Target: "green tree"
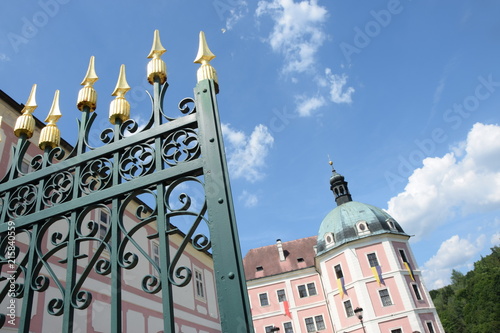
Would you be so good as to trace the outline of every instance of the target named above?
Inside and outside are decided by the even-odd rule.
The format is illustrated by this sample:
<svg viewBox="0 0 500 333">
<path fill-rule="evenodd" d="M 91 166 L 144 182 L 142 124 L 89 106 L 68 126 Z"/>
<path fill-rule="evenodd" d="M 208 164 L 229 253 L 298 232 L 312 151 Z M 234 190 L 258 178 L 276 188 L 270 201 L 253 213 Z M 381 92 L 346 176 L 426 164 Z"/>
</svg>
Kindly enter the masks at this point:
<svg viewBox="0 0 500 333">
<path fill-rule="evenodd" d="M 446 332 L 453 333 L 481 333 L 500 332 L 500 249 L 498 246 L 493 248 L 491 254 L 481 259 L 474 264 L 474 269 L 465 275 L 460 272 L 453 270 L 451 277 L 451 284 L 442 288 L 430 291 L 431 298 L 432 298 L 444 328 Z"/>
</svg>

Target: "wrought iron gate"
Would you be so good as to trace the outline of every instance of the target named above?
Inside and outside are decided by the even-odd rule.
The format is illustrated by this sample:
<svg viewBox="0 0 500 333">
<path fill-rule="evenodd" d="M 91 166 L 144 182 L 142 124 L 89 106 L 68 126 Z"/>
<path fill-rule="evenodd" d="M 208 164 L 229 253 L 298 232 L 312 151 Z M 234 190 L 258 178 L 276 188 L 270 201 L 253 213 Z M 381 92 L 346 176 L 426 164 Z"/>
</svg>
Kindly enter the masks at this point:
<svg viewBox="0 0 500 333">
<path fill-rule="evenodd" d="M 140 284 L 145 296 L 161 295 L 164 332 L 175 332 L 173 293 L 190 282 L 193 274 L 190 268 L 183 265 L 180 258 L 188 244 L 201 252 L 210 250 L 213 262 L 222 331 L 226 333 L 253 332 L 226 163 L 216 99 L 218 85 L 215 69 L 208 63 L 215 57 L 206 46 L 204 35 L 200 32 L 200 46 L 196 62 L 201 64 L 193 98 L 185 98 L 179 103 L 180 117 L 174 117 L 163 109 L 163 101 L 167 88 L 165 63 L 160 58 L 165 51 L 156 30 L 148 68 L 148 81 L 153 85 L 151 118 L 142 129 L 130 117 L 130 105 L 124 97 L 130 88 L 126 82 L 123 64 L 110 108 L 110 121 L 114 126 L 101 133 L 102 146 L 91 148 L 89 134 L 95 118 L 96 94 L 93 85 L 97 79 L 92 60 L 78 97 L 78 108 L 81 112 L 78 139 L 72 152 L 66 153 L 59 146 L 59 132 L 56 123 L 60 116 L 57 93 L 47 120 L 48 124 L 41 132 L 39 145 L 43 152 L 29 161 L 31 172 L 25 172 L 22 167 L 34 127 L 33 111 L 36 107 L 33 90 L 16 124 L 15 133 L 18 137 L 8 172 L 0 184 L 0 302 L 17 304 L 14 314 L 20 317 L 19 332 L 29 333 L 36 294 L 45 292 L 49 286 L 55 286 L 59 295 L 51 295 L 46 309 L 52 316 L 62 316 L 61 327 L 53 331 L 72 332 L 77 330 L 74 324 L 75 314 L 89 307 L 93 301 L 93 292 L 84 287 L 89 274 L 111 277 L 110 332 L 123 332 L 123 275 L 144 260 L 148 261 L 154 271 L 142 273 Z M 100 222 L 89 213 L 96 210 L 105 211 L 109 219 L 109 228 L 101 229 Z M 139 237 L 157 242 L 159 249 L 159 260 L 153 257 Z M 7 328 L 13 312 L 7 307 L 0 310 L 0 324 Z M 191 222 L 186 231 L 181 232 L 171 221 L 179 216 Z M 169 245 L 174 233 L 183 239 L 175 250 Z M 188 194 L 189 184 L 197 184 L 202 193 Z M 134 224 L 127 224 L 125 215 L 133 211 Z M 210 233 L 198 233 L 202 225 L 206 225 Z M 93 252 L 82 251 L 90 246 L 94 248 Z M 55 268 L 64 267 L 63 274 Z"/>
</svg>

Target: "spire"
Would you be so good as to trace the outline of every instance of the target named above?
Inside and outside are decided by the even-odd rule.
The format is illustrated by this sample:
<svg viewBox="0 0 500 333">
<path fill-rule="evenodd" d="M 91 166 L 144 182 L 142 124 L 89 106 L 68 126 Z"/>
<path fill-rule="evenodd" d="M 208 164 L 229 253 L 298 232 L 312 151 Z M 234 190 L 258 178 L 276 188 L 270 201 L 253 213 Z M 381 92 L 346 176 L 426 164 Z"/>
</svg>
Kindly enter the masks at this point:
<svg viewBox="0 0 500 333">
<path fill-rule="evenodd" d="M 116 119 L 120 119 L 121 122 L 124 122 L 129 119 L 130 115 L 130 106 L 129 102 L 125 99 L 125 95 L 130 89 L 126 79 L 125 69 L 125 65 L 122 64 L 120 68 L 120 72 L 117 83 L 115 89 L 111 95 L 117 97 L 110 103 L 109 119 L 112 124 L 116 124 Z"/>
<path fill-rule="evenodd" d="M 48 124 L 42 130 L 40 136 L 39 142 L 39 146 L 43 151 L 46 148 L 54 148 L 60 145 L 60 131 L 57 126 L 56 123 L 62 115 L 59 108 L 59 90 L 56 90 L 53 101 L 52 106 L 46 119 L 45 120 Z"/>
<path fill-rule="evenodd" d="M 31 138 L 33 134 L 35 127 L 35 122 L 34 118 L 32 114 L 37 107 L 36 98 L 35 99 L 37 86 L 35 83 L 32 87 L 28 100 L 24 106 L 22 110 L 22 115 L 18 117 L 14 129 L 14 134 L 19 138 L 23 133 L 28 137 L 26 138 Z"/>
<path fill-rule="evenodd" d="M 353 201 L 348 188 L 348 183 L 345 181 L 343 176 L 336 172 L 333 166 L 333 162 L 329 160 L 329 163 L 332 167 L 332 175 L 330 179 L 330 188 L 335 196 L 335 200 L 338 206 L 339 206 L 347 202 Z"/>
<path fill-rule="evenodd" d="M 203 31 L 200 31 L 199 36 L 199 47 L 197 55 L 193 63 L 199 63 L 201 65 L 197 72 L 197 81 L 199 82 L 206 79 L 210 79 L 214 80 L 216 92 L 217 94 L 219 91 L 219 87 L 217 75 L 216 70 L 211 66 L 210 61 L 216 57 L 210 50 L 206 41 L 205 35 Z"/>
<path fill-rule="evenodd" d="M 84 107 L 88 107 L 92 113 L 96 108 L 97 98 L 97 94 L 93 86 L 98 79 L 95 69 L 95 60 L 94 56 L 91 56 L 87 72 L 81 84 L 81 85 L 85 86 L 80 89 L 78 96 L 77 103 L 77 107 L 80 111 L 84 111 Z"/>
<path fill-rule="evenodd" d="M 149 84 L 154 84 L 154 79 L 157 75 L 160 80 L 160 84 L 166 83 L 167 75 L 167 70 L 165 62 L 161 59 L 161 55 L 166 52 L 166 49 L 162 46 L 159 33 L 159 30 L 155 30 L 153 44 L 150 52 L 147 58 L 151 59 L 147 66 L 147 76 Z"/>
</svg>

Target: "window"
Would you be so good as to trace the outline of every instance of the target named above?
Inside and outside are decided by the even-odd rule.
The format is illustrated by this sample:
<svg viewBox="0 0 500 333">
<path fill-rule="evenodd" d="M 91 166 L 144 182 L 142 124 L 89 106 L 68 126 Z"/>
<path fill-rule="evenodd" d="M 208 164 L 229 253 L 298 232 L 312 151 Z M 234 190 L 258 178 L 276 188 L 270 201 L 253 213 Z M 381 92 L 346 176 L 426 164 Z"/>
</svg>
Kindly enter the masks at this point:
<svg viewBox="0 0 500 333">
<path fill-rule="evenodd" d="M 156 241 L 152 241 L 151 244 L 151 248 L 152 258 L 157 266 L 160 268 L 160 264 L 159 245 Z"/>
<path fill-rule="evenodd" d="M 392 302 L 389 294 L 387 289 L 382 289 L 384 290 L 379 290 L 379 293 L 383 306 L 388 306 L 392 305 Z"/>
<path fill-rule="evenodd" d="M 300 262 L 304 262 L 304 258 L 300 257 L 298 257 L 297 260 L 297 262 L 302 263 Z"/>
<path fill-rule="evenodd" d="M 256 269 L 256 271 L 260 272 L 258 271 L 263 271 L 263 267 L 261 266 L 257 266 Z"/>
<path fill-rule="evenodd" d="M 417 284 L 412 284 L 413 289 L 417 300 L 422 300 L 422 298 L 418 288 Z"/>
<path fill-rule="evenodd" d="M 298 288 L 300 298 L 317 295 L 316 289 L 314 283 L 309 283 L 306 285 L 299 285 Z"/>
<path fill-rule="evenodd" d="M 322 315 L 317 315 L 319 316 L 305 318 L 305 321 L 307 332 L 314 332 L 326 329 L 325 323 Z"/>
<path fill-rule="evenodd" d="M 260 296 L 259 297 L 261 306 L 265 306 L 269 305 L 268 297 L 267 293 L 262 293 L 258 295 Z"/>
<path fill-rule="evenodd" d="M 275 332 L 275 328 L 272 324 L 272 326 L 266 326 L 265 329 L 265 333 L 271 333 Z"/>
<path fill-rule="evenodd" d="M 392 229 L 396 229 L 395 222 L 393 219 L 390 218 L 386 220 L 387 223 L 391 230 Z"/>
<path fill-rule="evenodd" d="M 344 302 L 344 306 L 347 317 L 351 317 L 354 316 L 354 313 L 351 302 L 352 301 L 348 300 Z"/>
<path fill-rule="evenodd" d="M 391 330 L 391 333 L 402 333 L 402 329 L 400 328 L 396 329 Z"/>
<path fill-rule="evenodd" d="M 408 262 L 407 258 L 404 251 L 405 250 L 400 249 L 399 248 L 399 252 L 403 262 L 409 263 Z"/>
<path fill-rule="evenodd" d="M 435 332 L 433 326 L 432 322 L 428 321 L 430 322 L 426 322 L 426 327 L 427 325 L 428 331 L 429 333 L 433 333 Z"/>
<path fill-rule="evenodd" d="M 279 289 L 281 290 L 277 290 L 277 292 L 278 302 L 282 302 L 287 300 L 286 297 L 285 290 L 283 289 Z"/>
<path fill-rule="evenodd" d="M 371 267 L 375 267 L 379 266 L 379 265 L 376 254 L 375 253 L 371 253 L 367 255 L 370 266 Z"/>
<path fill-rule="evenodd" d="M 204 288 L 204 281 L 202 272 L 197 269 L 195 269 L 195 283 L 196 295 L 198 298 L 205 299 Z"/>
<path fill-rule="evenodd" d="M 343 274 L 342 269 L 340 264 L 339 264 L 334 267 L 337 279 L 339 279 L 343 277 Z"/>
<path fill-rule="evenodd" d="M 330 232 L 326 233 L 324 237 L 327 244 L 333 244 L 334 242 L 334 234 Z"/>
<path fill-rule="evenodd" d="M 108 231 L 110 223 L 110 216 L 108 212 L 103 209 L 100 209 L 98 215 L 99 213 L 98 225 L 99 223 L 99 228 L 98 235 L 99 239 L 104 240 L 105 237 Z"/>
<path fill-rule="evenodd" d="M 284 333 L 294 333 L 292 324 L 291 322 L 287 322 L 283 324 L 284 329 Z"/>
</svg>

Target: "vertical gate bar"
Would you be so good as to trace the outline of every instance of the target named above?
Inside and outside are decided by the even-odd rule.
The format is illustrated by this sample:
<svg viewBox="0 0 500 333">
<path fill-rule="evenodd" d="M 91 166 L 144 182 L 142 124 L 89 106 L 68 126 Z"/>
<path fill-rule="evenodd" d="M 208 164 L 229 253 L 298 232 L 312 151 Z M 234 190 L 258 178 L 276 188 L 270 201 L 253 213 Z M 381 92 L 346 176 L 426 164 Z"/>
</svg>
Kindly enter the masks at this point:
<svg viewBox="0 0 500 333">
<path fill-rule="evenodd" d="M 36 251 L 36 246 L 38 242 L 38 235 L 39 223 L 34 223 L 32 229 L 30 242 L 28 245 L 28 260 L 26 266 L 23 297 L 23 302 L 21 312 L 21 318 L 25 318 L 20 321 L 19 330 L 20 333 L 29 333 L 33 303 L 33 299 L 34 293 L 31 287 L 31 282 L 34 268 L 37 262 Z M 41 179 L 38 187 L 40 191 L 37 196 L 37 201 L 35 211 L 39 212 L 42 208 L 42 203 L 43 191 L 45 183 L 45 179 Z M 46 147 L 44 151 L 42 168 L 47 167 L 50 149 L 50 147 Z"/>
<path fill-rule="evenodd" d="M 206 79 L 199 82 L 194 91 L 200 131 L 200 137 L 204 167 L 205 189 L 208 208 L 208 214 L 214 266 L 217 288 L 218 301 L 221 319 L 222 332 L 241 333 L 254 333 L 243 266 L 228 174 L 219 116 L 216 99 L 216 90 L 214 80 Z"/>
<path fill-rule="evenodd" d="M 165 201 L 165 191 L 163 183 L 158 183 L 156 187 L 157 193 L 157 223 L 159 239 L 160 253 L 160 278 L 162 289 L 163 320 L 164 332 L 175 332 L 175 319 L 173 301 L 173 295 L 172 286 L 169 280 L 170 254 L 169 239 L 167 232 L 169 222 L 166 218 Z M 160 77 L 155 74 L 153 88 L 153 109 L 155 126 L 161 125 L 161 104 L 160 89 L 161 91 Z M 159 171 L 163 169 L 163 164 L 161 151 L 162 143 L 162 137 L 155 137 L 155 170 Z"/>
<path fill-rule="evenodd" d="M 122 305 L 121 282 L 122 277 L 121 272 L 121 268 L 118 263 L 118 247 L 121 241 L 120 232 L 118 225 L 118 220 L 120 219 L 119 212 L 120 211 L 119 207 L 121 200 L 118 198 L 113 198 L 111 205 L 111 270 L 111 332 L 116 333 L 122 332 Z M 113 157 L 112 182 L 112 186 L 120 184 L 119 166 L 120 156 L 120 152 L 114 152 Z M 114 141 L 117 142 L 120 140 L 120 128 L 122 123 L 121 118 L 116 118 L 115 122 L 114 137 Z"/>
<path fill-rule="evenodd" d="M 78 254 L 78 250 L 76 246 L 76 225 L 78 216 L 76 207 L 71 211 L 69 229 L 67 251 L 67 263 L 66 280 L 64 296 L 63 324 L 62 333 L 72 333 L 74 321 L 74 310 L 72 302 L 73 298 L 72 292 L 75 284 L 76 272 L 76 261 L 75 259 Z M 85 146 L 85 139 L 87 135 L 87 125 L 90 113 L 90 107 L 85 106 L 82 112 L 82 116 L 78 133 L 78 140 L 76 150 L 76 156 L 84 153 L 86 149 Z M 73 190 L 73 198 L 78 198 L 80 193 L 79 187 L 81 168 L 79 164 L 75 169 L 74 176 L 75 184 Z M 81 209 L 77 210 L 81 213 Z"/>
</svg>

